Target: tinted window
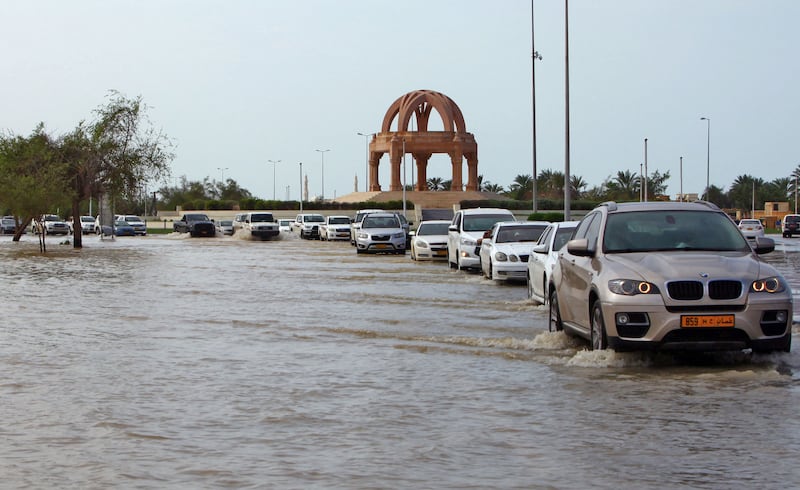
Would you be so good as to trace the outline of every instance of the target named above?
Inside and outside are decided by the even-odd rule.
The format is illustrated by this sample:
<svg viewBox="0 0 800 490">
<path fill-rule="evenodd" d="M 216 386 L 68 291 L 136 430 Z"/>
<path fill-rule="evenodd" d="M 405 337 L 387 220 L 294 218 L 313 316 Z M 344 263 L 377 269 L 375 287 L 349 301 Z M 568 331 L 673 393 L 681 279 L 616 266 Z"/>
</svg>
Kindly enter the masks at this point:
<svg viewBox="0 0 800 490">
<path fill-rule="evenodd" d="M 528 226 L 505 226 L 500 228 L 495 241 L 496 243 L 519 242 L 530 242 L 537 241 L 546 227 L 546 225 L 532 225 Z"/>
<path fill-rule="evenodd" d="M 418 229 L 417 235 L 447 235 L 448 233 L 449 223 L 422 223 Z"/>
</svg>

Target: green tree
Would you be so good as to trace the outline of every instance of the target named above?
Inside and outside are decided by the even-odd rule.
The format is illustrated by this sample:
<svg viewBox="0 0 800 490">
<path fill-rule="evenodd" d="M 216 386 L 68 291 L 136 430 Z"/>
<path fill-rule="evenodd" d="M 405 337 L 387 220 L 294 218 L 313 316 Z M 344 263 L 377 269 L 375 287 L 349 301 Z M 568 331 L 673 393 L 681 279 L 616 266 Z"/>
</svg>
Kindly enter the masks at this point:
<svg viewBox="0 0 800 490">
<path fill-rule="evenodd" d="M 18 241 L 33 219 L 62 207 L 69 203 L 72 197 L 71 190 L 63 184 L 68 175 L 68 166 L 63 155 L 61 142 L 45 132 L 44 125 L 40 123 L 29 137 L 11 136 L 0 137 L 0 193 L 2 204 L 6 207 L 17 217 L 18 223 L 17 231 L 13 240 Z M 40 251 L 46 252 L 44 235 L 40 234 Z"/>
<path fill-rule="evenodd" d="M 442 186 L 442 178 L 437 177 L 427 178 L 427 186 L 430 191 L 439 191 L 443 189 Z"/>
<path fill-rule="evenodd" d="M 149 182 L 165 178 L 169 173 L 169 164 L 174 156 L 171 152 L 172 144 L 164 134 L 150 125 L 146 115 L 147 107 L 140 97 L 129 99 L 115 91 L 111 91 L 106 104 L 99 107 L 94 111 L 95 121 L 88 125 L 82 123 L 65 139 L 65 150 L 70 162 L 70 181 L 75 192 L 72 203 L 72 215 L 77 218 L 80 214 L 81 202 L 91 197 L 103 194 L 112 199 L 120 198 L 137 199 L 141 194 L 142 188 Z M 73 234 L 75 248 L 82 248 L 82 234 Z"/>
<path fill-rule="evenodd" d="M 525 200 L 528 194 L 532 195 L 533 185 L 533 180 L 531 175 L 518 174 L 509 186 L 509 195 L 512 199 L 519 200 Z"/>
</svg>

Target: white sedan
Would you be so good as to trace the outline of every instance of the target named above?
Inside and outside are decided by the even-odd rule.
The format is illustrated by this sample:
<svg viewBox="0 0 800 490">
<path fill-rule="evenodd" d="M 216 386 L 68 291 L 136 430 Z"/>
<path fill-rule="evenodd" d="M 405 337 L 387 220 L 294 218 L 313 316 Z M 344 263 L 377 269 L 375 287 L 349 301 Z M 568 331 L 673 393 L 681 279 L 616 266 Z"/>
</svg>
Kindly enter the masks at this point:
<svg viewBox="0 0 800 490">
<path fill-rule="evenodd" d="M 568 242 L 579 222 L 559 222 L 550 224 L 542 234 L 533 251 L 527 265 L 528 298 L 540 304 L 545 304 L 548 298 L 547 289 L 551 273 L 561 247 Z"/>
<path fill-rule="evenodd" d="M 497 223 L 487 232 L 481 240 L 479 253 L 481 270 L 486 278 L 501 281 L 525 281 L 527 276 L 527 262 L 534 246 L 549 223 L 544 221 L 529 221 L 525 222 L 511 221 L 502 221 Z"/>
<path fill-rule="evenodd" d="M 738 227 L 744 237 L 750 240 L 753 240 L 757 237 L 762 237 L 765 235 L 763 226 L 761 221 L 757 219 L 741 219 L 739 222 Z"/>
<path fill-rule="evenodd" d="M 412 260 L 447 260 L 447 248 L 448 230 L 451 220 L 429 220 L 420 222 L 417 229 L 412 236 L 410 247 Z"/>
</svg>

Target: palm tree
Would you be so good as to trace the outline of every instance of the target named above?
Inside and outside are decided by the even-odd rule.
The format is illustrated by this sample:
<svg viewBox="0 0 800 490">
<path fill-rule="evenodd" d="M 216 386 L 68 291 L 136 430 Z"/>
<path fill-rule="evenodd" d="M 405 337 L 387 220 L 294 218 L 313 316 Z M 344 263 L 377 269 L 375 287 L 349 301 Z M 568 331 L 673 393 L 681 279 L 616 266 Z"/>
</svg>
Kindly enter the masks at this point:
<svg viewBox="0 0 800 490">
<path fill-rule="evenodd" d="M 531 175 L 517 175 L 512 183 L 509 187 L 509 192 L 512 198 L 517 200 L 521 200 L 525 199 L 528 193 L 532 193 L 533 183 Z"/>
<path fill-rule="evenodd" d="M 427 186 L 430 191 L 438 191 L 443 189 L 442 184 L 442 178 L 437 177 L 433 177 L 428 179 L 427 180 Z"/>
<path fill-rule="evenodd" d="M 499 194 L 504 192 L 504 188 L 500 184 L 488 183 L 484 184 L 483 190 L 486 192 L 490 192 L 497 193 Z"/>
<path fill-rule="evenodd" d="M 584 188 L 588 185 L 582 177 L 577 175 L 571 175 L 570 180 L 570 197 L 576 199 L 580 198 Z"/>
</svg>

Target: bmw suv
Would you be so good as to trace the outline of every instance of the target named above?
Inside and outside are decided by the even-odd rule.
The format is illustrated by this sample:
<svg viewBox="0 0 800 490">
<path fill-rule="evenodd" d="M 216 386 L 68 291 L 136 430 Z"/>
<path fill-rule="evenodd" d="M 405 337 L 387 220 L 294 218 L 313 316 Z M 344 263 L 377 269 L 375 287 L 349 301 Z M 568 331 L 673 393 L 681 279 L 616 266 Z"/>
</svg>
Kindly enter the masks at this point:
<svg viewBox="0 0 800 490">
<path fill-rule="evenodd" d="M 685 203 L 663 202 L 618 204 L 610 201 L 595 208 L 580 221 L 573 237 L 559 252 L 549 286 L 550 328 L 588 339 L 592 349 L 638 350 L 643 349 L 712 351 L 719 350 L 790 351 L 793 308 L 791 291 L 786 281 L 774 268 L 757 256 L 774 251 L 773 239 L 758 236 L 750 245 L 730 217 L 713 204 L 703 202 Z"/>
</svg>

